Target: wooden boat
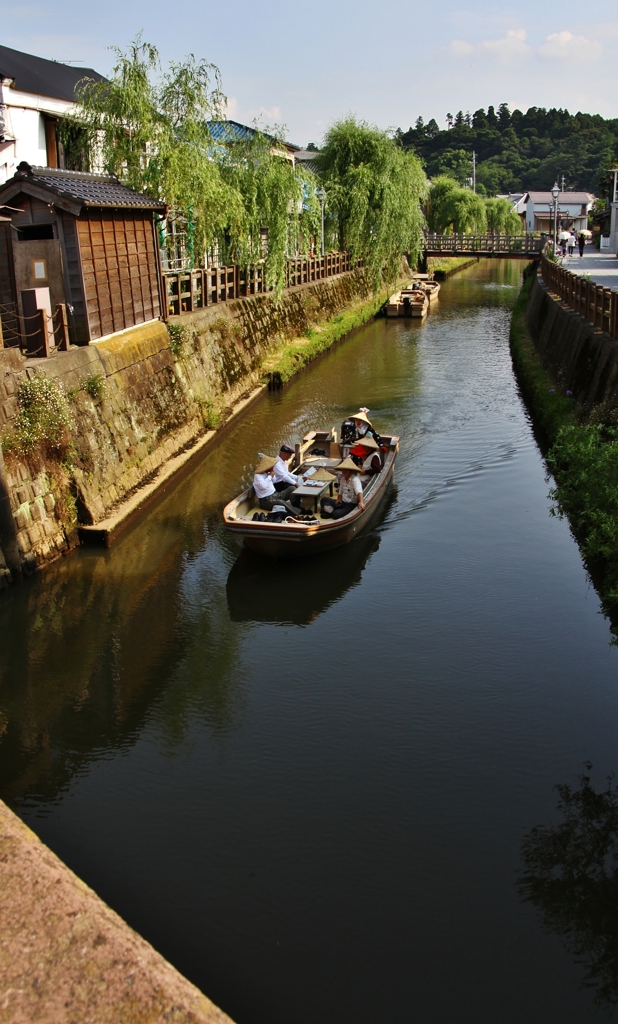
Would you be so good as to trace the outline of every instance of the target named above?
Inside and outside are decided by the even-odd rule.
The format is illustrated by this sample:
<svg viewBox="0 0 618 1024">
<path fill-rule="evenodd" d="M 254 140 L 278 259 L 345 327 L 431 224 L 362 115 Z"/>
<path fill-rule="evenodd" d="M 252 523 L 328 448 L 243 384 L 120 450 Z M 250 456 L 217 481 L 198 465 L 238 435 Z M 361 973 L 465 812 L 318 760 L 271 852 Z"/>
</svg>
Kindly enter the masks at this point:
<svg viewBox="0 0 618 1024">
<path fill-rule="evenodd" d="M 378 510 L 392 478 L 399 440 L 396 435 L 381 435 L 383 444 L 387 450 L 383 452 L 384 464 L 382 471 L 370 480 L 364 487 L 365 508 L 356 510 L 338 520 L 321 517 L 319 510 L 315 513 L 316 521 L 312 523 L 291 521 L 280 523 L 253 521 L 253 515 L 260 510 L 253 488 L 249 488 L 228 503 L 222 513 L 226 528 L 244 542 L 245 546 L 262 554 L 279 559 L 301 557 L 332 549 L 349 542 L 370 524 Z M 291 471 L 304 474 L 310 469 L 331 471 L 342 459 L 342 450 L 334 431 L 310 431 L 296 449 L 291 465 Z M 324 454 L 311 454 L 315 449 Z"/>
<path fill-rule="evenodd" d="M 438 297 L 441 287 L 439 282 L 432 280 L 424 280 L 419 282 L 421 288 L 425 293 L 430 303 L 434 302 Z"/>
<path fill-rule="evenodd" d="M 386 305 L 385 309 L 387 317 L 405 317 L 424 318 L 427 314 L 429 306 L 429 300 L 423 287 L 405 287 L 390 297 Z"/>
</svg>

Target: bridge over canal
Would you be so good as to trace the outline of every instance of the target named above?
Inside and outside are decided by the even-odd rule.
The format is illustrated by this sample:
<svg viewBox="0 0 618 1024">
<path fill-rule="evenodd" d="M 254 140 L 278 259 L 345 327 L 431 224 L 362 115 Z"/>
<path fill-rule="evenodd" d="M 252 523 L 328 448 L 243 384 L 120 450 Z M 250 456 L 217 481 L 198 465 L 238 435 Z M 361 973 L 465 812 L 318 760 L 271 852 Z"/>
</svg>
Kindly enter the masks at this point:
<svg viewBox="0 0 618 1024">
<path fill-rule="evenodd" d="M 546 236 L 529 234 L 517 235 L 498 235 L 442 234 L 428 233 L 425 237 L 425 246 L 424 257 L 449 256 L 457 257 L 474 256 L 481 258 L 505 258 L 530 259 L 540 255 L 547 240 Z"/>
</svg>

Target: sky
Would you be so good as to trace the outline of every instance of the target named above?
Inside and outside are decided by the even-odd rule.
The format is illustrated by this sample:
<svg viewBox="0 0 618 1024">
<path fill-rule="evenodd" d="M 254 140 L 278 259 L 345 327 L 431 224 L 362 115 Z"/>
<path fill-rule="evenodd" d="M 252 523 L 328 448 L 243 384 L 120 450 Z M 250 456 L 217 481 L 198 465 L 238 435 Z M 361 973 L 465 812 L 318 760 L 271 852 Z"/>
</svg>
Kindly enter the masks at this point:
<svg viewBox="0 0 618 1024">
<path fill-rule="evenodd" d="M 312 0 L 311 4 L 277 0 L 237 0 L 223 4 L 212 0 L 183 0 L 182 4 L 159 0 L 46 0 L 16 3 L 0 0 L 1 44 L 40 56 L 90 66 L 105 75 L 113 67 L 112 45 L 125 49 L 138 32 L 158 48 L 162 62 L 179 61 L 190 52 L 219 66 L 228 103 L 227 115 L 244 123 L 286 126 L 288 140 L 300 145 L 320 141 L 331 122 L 350 113 L 386 129 L 409 128 L 419 115 L 444 127 L 446 115 L 507 102 L 510 107 L 552 106 L 618 117 L 618 7 L 617 0 L 586 3 L 522 0 L 513 7 L 477 0 L 466 3 L 410 0 Z"/>
</svg>

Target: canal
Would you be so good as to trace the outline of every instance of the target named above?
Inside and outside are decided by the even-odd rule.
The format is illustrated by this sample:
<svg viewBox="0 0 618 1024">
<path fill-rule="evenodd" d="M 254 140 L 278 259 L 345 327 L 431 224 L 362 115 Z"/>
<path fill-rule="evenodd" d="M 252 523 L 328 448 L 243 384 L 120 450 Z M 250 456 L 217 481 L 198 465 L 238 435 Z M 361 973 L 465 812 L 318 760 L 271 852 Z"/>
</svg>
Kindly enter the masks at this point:
<svg viewBox="0 0 618 1024">
<path fill-rule="evenodd" d="M 593 989 L 582 989 L 584 968 L 516 890 L 523 837 L 536 825 L 557 823 L 555 784 L 575 781 L 584 760 L 592 760 L 595 783 L 618 768 L 618 655 L 567 524 L 549 516 L 547 472 L 513 376 L 508 347 L 509 318 L 521 281 L 521 264 L 487 260 L 448 280 L 426 323 L 376 320 L 330 352 L 283 390 L 258 400 L 218 446 L 110 551 L 82 550 L 0 598 L 0 794 L 77 874 L 240 1024 L 517 1023 L 528 1020 L 578 1024 L 596 1018 Z M 314 426 L 336 426 L 359 404 L 369 406 L 375 426 L 402 435 L 394 485 L 371 532 L 343 550 L 297 563 L 275 564 L 243 554 L 221 527 L 221 506 L 248 481 L 258 451 L 272 452 Z"/>
</svg>

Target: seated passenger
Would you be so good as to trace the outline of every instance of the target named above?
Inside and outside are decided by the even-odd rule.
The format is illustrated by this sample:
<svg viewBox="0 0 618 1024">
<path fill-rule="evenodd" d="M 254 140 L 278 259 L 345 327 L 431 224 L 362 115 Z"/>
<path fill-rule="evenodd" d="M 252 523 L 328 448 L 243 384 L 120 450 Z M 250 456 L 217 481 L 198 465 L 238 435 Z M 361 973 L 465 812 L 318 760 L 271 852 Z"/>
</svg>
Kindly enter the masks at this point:
<svg viewBox="0 0 618 1024">
<path fill-rule="evenodd" d="M 297 485 L 287 487 L 281 491 L 277 492 L 273 478 L 274 471 L 277 459 L 267 456 L 263 456 L 256 467 L 253 482 L 253 486 L 260 508 L 267 512 L 271 511 L 275 505 L 282 505 L 290 515 L 298 516 L 301 510 L 290 503 L 289 498 Z"/>
<path fill-rule="evenodd" d="M 287 464 L 294 453 L 294 448 L 284 443 L 280 448 L 278 457 L 275 464 L 273 478 L 276 491 L 281 493 L 291 486 L 294 489 L 302 483 L 303 477 L 292 474 L 289 470 Z"/>
<path fill-rule="evenodd" d="M 380 448 L 372 436 L 367 435 L 352 448 L 350 452 L 350 456 L 354 462 L 358 465 L 361 473 L 360 480 L 363 485 L 380 472 L 382 468 L 382 461 L 380 453 Z"/>
<path fill-rule="evenodd" d="M 358 506 L 362 511 L 365 507 L 363 498 L 362 487 L 359 477 L 359 468 L 350 458 L 346 458 L 335 468 L 339 481 L 337 498 L 326 497 L 321 500 L 321 512 L 323 518 L 340 519 L 354 511 Z"/>
</svg>

